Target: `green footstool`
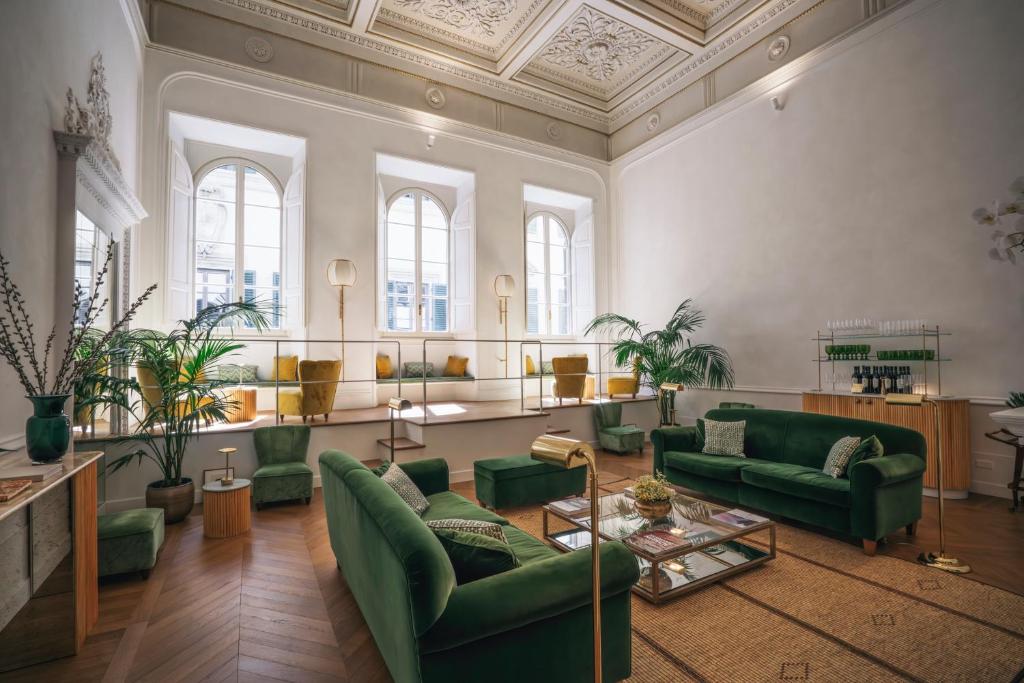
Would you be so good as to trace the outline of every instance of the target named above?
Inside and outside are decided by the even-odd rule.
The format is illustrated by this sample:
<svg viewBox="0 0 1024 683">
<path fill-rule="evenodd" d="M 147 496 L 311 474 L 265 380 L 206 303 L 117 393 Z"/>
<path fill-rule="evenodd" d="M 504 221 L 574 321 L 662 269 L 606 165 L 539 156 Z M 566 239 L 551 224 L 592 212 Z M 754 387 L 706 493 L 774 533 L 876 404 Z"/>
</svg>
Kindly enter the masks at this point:
<svg viewBox="0 0 1024 683">
<path fill-rule="evenodd" d="M 566 469 L 535 460 L 530 455 L 522 455 L 474 461 L 474 475 L 477 500 L 490 509 L 506 508 L 545 502 L 573 495 L 579 495 L 586 489 L 586 467 Z"/>
<path fill-rule="evenodd" d="M 104 576 L 134 572 L 140 572 L 144 578 L 148 578 L 150 571 L 156 562 L 158 554 L 164 540 L 164 510 L 160 508 L 143 508 L 129 510 L 98 516 L 98 542 L 99 576 Z"/>
</svg>

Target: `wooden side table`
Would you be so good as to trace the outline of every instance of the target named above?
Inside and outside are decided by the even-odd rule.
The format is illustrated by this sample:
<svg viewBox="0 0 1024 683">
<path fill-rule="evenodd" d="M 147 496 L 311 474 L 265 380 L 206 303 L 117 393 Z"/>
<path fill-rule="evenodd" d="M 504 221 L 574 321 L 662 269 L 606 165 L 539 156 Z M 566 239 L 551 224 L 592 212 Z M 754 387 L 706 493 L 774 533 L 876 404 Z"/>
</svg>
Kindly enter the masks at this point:
<svg viewBox="0 0 1024 683">
<path fill-rule="evenodd" d="M 256 418 L 257 394 L 257 387 L 247 386 L 236 386 L 224 389 L 225 400 L 230 401 L 234 404 L 225 410 L 225 415 L 229 423 L 234 423 L 251 421 Z"/>
<path fill-rule="evenodd" d="M 204 536 L 211 538 L 223 538 L 235 536 L 249 531 L 251 527 L 251 481 L 247 479 L 236 479 L 226 487 L 219 480 L 203 485 L 203 500 Z"/>
</svg>

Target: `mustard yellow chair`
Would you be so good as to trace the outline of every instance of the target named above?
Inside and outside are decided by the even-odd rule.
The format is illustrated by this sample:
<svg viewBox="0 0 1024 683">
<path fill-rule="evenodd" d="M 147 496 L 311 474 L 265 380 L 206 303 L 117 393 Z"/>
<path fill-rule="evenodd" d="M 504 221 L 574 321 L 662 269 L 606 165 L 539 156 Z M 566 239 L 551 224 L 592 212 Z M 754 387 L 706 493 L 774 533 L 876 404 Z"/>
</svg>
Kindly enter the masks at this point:
<svg viewBox="0 0 1024 683">
<path fill-rule="evenodd" d="M 303 422 L 317 415 L 323 415 L 326 423 L 333 406 L 337 390 L 337 383 L 340 377 L 342 364 L 339 360 L 304 360 L 298 363 L 298 372 L 299 388 L 281 389 L 279 393 L 279 413 L 281 418 L 287 415 L 302 417 Z"/>
<path fill-rule="evenodd" d="M 136 376 L 140 389 L 147 416 L 155 408 L 161 405 L 163 398 L 162 390 L 151 368 L 141 364 L 136 366 Z M 179 417 L 189 411 L 188 401 L 179 401 L 177 408 Z M 200 398 L 199 407 L 204 406 L 212 402 L 210 398 Z M 195 379 L 199 383 L 205 382 L 205 376 L 200 372 Z M 210 421 L 206 419 L 207 427 Z"/>
<path fill-rule="evenodd" d="M 639 382 L 640 378 L 639 365 L 639 361 L 634 361 L 632 375 L 626 376 L 614 376 L 609 378 L 607 384 L 607 392 L 612 399 L 616 394 L 620 395 L 624 395 L 628 394 L 635 398 L 639 390 Z"/>
<path fill-rule="evenodd" d="M 552 390 L 552 395 L 558 399 L 560 406 L 565 398 L 576 399 L 581 403 L 584 397 L 589 359 L 585 356 L 553 357 L 552 363 L 555 376 L 555 380 Z"/>
</svg>

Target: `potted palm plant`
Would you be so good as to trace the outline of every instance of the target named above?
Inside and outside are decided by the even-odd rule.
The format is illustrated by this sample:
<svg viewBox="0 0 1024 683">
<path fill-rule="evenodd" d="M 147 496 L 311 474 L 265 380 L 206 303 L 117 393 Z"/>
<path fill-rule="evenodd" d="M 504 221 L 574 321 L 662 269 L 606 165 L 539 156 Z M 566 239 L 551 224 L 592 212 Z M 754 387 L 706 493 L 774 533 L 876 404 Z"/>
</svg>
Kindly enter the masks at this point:
<svg viewBox="0 0 1024 683">
<path fill-rule="evenodd" d="M 638 321 L 619 314 L 609 313 L 594 317 L 585 333 L 604 332 L 617 339 L 612 348 L 615 363 L 621 367 L 636 367 L 642 385 L 659 395 L 658 407 L 661 424 L 668 424 L 674 404 L 675 392 L 659 392 L 658 387 L 667 383 L 716 389 L 731 388 L 734 383 L 734 373 L 728 353 L 720 347 L 710 344 L 693 344 L 689 338 L 705 321 L 703 313 L 693 306 L 692 300 L 687 299 L 679 305 L 663 329 L 650 331 Z"/>
<path fill-rule="evenodd" d="M 110 462 L 111 473 L 135 461 L 140 465 L 146 460 L 153 462 L 161 472 L 161 478 L 150 483 L 146 490 L 146 506 L 164 508 L 166 523 L 180 522 L 190 513 L 194 503 L 194 482 L 183 474 L 183 462 L 190 443 L 200 428 L 225 419 L 225 411 L 235 406 L 219 389 L 230 382 L 214 378 L 214 367 L 245 345 L 217 334 L 220 329 L 240 324 L 260 332 L 268 326 L 266 307 L 256 302 L 231 302 L 206 307 L 191 319 L 182 321 L 169 333 L 136 329 L 131 335 L 132 359 L 136 367 L 140 398 L 133 413 L 135 423 L 132 433 L 112 440 L 139 446 Z"/>
</svg>

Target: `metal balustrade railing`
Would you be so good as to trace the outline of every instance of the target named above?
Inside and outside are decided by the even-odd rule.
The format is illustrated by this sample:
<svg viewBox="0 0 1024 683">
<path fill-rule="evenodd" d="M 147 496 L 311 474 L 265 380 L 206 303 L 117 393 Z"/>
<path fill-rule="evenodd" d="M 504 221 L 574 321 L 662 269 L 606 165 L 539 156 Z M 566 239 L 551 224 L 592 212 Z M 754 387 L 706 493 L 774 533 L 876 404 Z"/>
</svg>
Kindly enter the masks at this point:
<svg viewBox="0 0 1024 683">
<path fill-rule="evenodd" d="M 545 358 L 551 359 L 557 355 L 557 349 L 570 348 L 596 361 L 596 370 L 583 373 L 558 373 L 563 376 L 595 376 L 594 400 L 604 400 L 604 378 L 615 373 L 630 374 L 633 370 L 617 367 L 609 356 L 615 342 L 531 339 L 432 337 L 367 339 L 314 338 L 265 338 L 246 336 L 224 338 L 248 347 L 273 345 L 273 355 L 269 362 L 273 368 L 281 355 L 301 355 L 289 352 L 295 347 L 304 348 L 310 360 L 318 357 L 309 351 L 311 345 L 333 345 L 336 351 L 342 347 L 371 345 L 377 349 L 392 349 L 395 354 L 395 372 L 397 376 L 393 382 L 397 396 L 402 398 L 403 384 L 420 383 L 422 420 L 428 423 L 430 416 L 429 384 L 445 380 L 441 377 L 426 374 L 430 347 L 443 345 L 486 344 L 514 345 L 518 347 L 519 373 L 496 376 L 473 376 L 469 381 L 478 383 L 519 381 L 520 411 L 544 410 L 544 381 L 555 377 L 554 372 L 544 372 Z M 372 384 L 376 387 L 383 382 L 377 378 L 375 357 L 369 362 L 371 376 L 366 378 L 346 376 L 346 368 L 342 366 L 338 380 L 282 380 L 276 366 L 272 380 L 242 381 L 218 381 L 218 387 L 226 390 L 243 387 L 274 389 L 274 424 L 281 423 L 281 389 L 305 385 L 326 384 L 347 385 Z M 402 347 L 419 344 L 423 373 L 417 377 L 404 375 Z M 528 375 L 524 373 L 526 356 L 534 347 L 537 351 L 536 373 Z M 537 407 L 528 406 L 527 385 L 535 379 L 537 383 Z M 108 436 L 121 434 L 125 420 L 111 419 Z M 246 358 L 243 350 L 225 360 L 224 364 L 240 365 L 236 361 Z M 94 410 L 92 431 L 94 438 L 104 438 L 96 430 Z M 511 359 L 496 357 L 508 367 Z M 477 352 L 477 363 L 485 355 Z M 334 356 L 320 360 L 340 360 Z M 142 389 L 159 388 L 146 386 Z"/>
</svg>

